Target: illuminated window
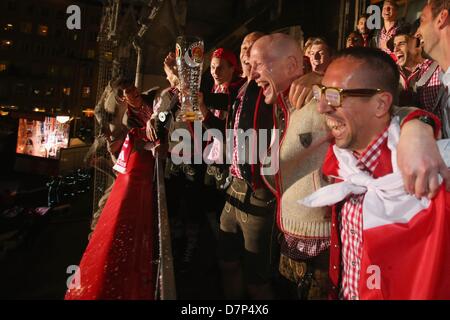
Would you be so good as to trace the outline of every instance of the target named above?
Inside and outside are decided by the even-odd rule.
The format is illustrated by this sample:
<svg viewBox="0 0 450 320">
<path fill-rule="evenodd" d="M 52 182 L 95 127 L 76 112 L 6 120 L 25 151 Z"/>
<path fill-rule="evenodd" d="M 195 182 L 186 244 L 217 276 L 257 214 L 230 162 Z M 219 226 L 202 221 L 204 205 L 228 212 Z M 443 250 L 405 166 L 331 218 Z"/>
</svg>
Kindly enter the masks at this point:
<svg viewBox="0 0 450 320">
<path fill-rule="evenodd" d="M 12 46 L 13 44 L 14 43 L 10 40 L 1 40 L 1 45 L 3 48 L 7 48 Z"/>
<path fill-rule="evenodd" d="M 48 27 L 44 25 L 39 25 L 38 28 L 38 34 L 42 36 L 47 36 L 48 34 Z"/>
<path fill-rule="evenodd" d="M 104 55 L 105 59 L 109 61 L 112 61 L 112 52 L 108 51 L 109 52 L 105 52 Z"/>
<path fill-rule="evenodd" d="M 0 72 L 6 71 L 7 68 L 7 64 L 3 63 L 0 63 Z"/>
<path fill-rule="evenodd" d="M 63 94 L 67 96 L 70 96 L 71 92 L 71 88 L 69 87 L 64 87 L 63 90 Z"/>
<path fill-rule="evenodd" d="M 21 31 L 21 32 L 30 34 L 31 32 L 32 34 L 32 23 L 28 22 L 22 22 L 20 27 Z"/>
<path fill-rule="evenodd" d="M 6 31 L 12 31 L 13 29 L 13 24 L 9 23 L 8 23 L 4 25 L 3 30 Z"/>
<path fill-rule="evenodd" d="M 93 117 L 94 115 L 94 109 L 92 108 L 85 108 L 87 109 L 83 109 L 83 111 L 82 111 L 85 116 L 88 117 Z"/>
<path fill-rule="evenodd" d="M 90 97 L 91 89 L 89 86 L 84 86 L 82 90 L 82 97 L 84 98 L 88 98 Z"/>
</svg>

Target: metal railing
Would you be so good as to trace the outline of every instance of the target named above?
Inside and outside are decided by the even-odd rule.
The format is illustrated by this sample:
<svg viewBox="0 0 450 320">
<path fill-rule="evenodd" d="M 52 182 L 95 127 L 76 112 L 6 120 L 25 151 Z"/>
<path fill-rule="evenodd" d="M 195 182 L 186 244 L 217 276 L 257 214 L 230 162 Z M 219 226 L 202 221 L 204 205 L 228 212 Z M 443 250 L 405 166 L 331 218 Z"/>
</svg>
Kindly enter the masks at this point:
<svg viewBox="0 0 450 320">
<path fill-rule="evenodd" d="M 164 161 L 160 157 L 156 157 L 156 172 L 157 194 L 159 233 L 159 253 L 160 255 L 159 260 L 157 282 L 157 289 L 160 293 L 154 296 L 159 298 L 161 300 L 172 300 L 176 299 L 176 290 L 174 269 L 169 219 L 168 216 L 166 192 L 164 177 Z"/>
</svg>

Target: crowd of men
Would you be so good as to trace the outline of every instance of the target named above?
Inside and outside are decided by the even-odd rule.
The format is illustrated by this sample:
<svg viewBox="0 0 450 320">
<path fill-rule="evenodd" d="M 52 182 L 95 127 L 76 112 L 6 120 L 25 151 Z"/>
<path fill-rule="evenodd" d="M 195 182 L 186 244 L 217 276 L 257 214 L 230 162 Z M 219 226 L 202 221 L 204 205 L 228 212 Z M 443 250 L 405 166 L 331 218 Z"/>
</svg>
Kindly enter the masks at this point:
<svg viewBox="0 0 450 320">
<path fill-rule="evenodd" d="M 222 48 L 215 50 L 211 58 L 211 74 L 214 84 L 200 93 L 200 109 L 204 118 L 203 129 L 233 130 L 234 134 L 226 143 L 231 151 L 230 164 L 221 161 L 225 147 L 214 137 L 200 147 L 192 145 L 190 157 L 207 149 L 212 164 L 174 163 L 171 154 L 178 142 L 172 132 L 181 128 L 194 134 L 193 123 L 161 120 L 160 112 L 175 119 L 180 111 L 180 91 L 174 53 L 169 53 L 163 65 L 170 85 L 155 101 L 152 119 L 147 121 L 145 141 L 159 141 L 159 154 L 166 154 L 167 194 L 172 223 L 178 222 L 186 240 L 186 264 L 197 246 L 200 219 L 207 215 L 217 235 L 217 255 L 222 276 L 223 291 L 226 298 L 272 299 L 281 297 L 274 291 L 274 282 L 283 288 L 283 298 L 301 299 L 436 298 L 449 298 L 450 275 L 437 272 L 450 266 L 450 258 L 447 250 L 450 209 L 450 171 L 445 160 L 450 150 L 438 146 L 437 140 L 450 137 L 450 0 L 429 0 L 422 12 L 420 21 L 409 24 L 398 22 L 398 7 L 395 1 L 385 0 L 382 10 L 383 28 L 373 33 L 367 27 L 367 15 L 359 18 L 357 30 L 349 34 L 345 49 L 337 53 L 323 38 L 309 38 L 304 45 L 286 34 L 252 32 L 243 39 L 238 61 L 232 51 Z M 427 229 L 440 235 L 435 242 L 424 247 L 435 251 L 430 259 L 439 277 L 425 282 L 422 289 L 398 284 L 403 274 L 407 281 L 417 283 L 414 264 L 396 264 L 397 259 L 373 261 L 380 251 L 389 252 L 389 243 L 380 250 L 368 226 L 373 210 L 383 215 L 390 205 L 376 207 L 378 201 L 393 201 L 397 215 L 407 211 L 409 219 L 395 221 L 413 229 L 410 234 L 392 235 L 393 239 L 416 237 L 417 243 L 429 241 L 429 236 L 424 236 L 407 223 L 427 210 L 447 227 Z M 348 183 L 352 189 L 341 198 L 313 197 L 323 187 Z M 381 264 L 381 281 L 371 292 L 366 285 L 366 265 Z M 267 143 L 239 141 L 237 132 L 250 130 L 270 132 Z M 378 198 L 371 193 L 378 180 L 384 177 L 387 185 L 402 187 L 383 190 L 388 199 Z M 228 94 L 226 107 L 214 105 L 211 94 Z M 275 161 L 277 170 L 268 174 L 263 171 Z M 263 149 L 268 151 L 265 157 L 255 156 Z M 240 161 L 249 154 L 254 162 Z M 401 273 L 396 267 L 412 271 Z"/>
</svg>

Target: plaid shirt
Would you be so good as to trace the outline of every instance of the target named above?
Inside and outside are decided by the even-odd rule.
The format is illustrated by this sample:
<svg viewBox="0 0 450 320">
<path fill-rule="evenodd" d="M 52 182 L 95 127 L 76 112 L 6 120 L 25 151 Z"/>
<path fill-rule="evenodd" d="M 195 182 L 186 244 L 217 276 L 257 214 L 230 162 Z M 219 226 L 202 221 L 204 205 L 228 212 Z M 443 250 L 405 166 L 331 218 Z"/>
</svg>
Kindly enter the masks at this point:
<svg viewBox="0 0 450 320">
<path fill-rule="evenodd" d="M 229 94 L 228 83 L 221 85 L 214 85 L 213 90 L 212 88 L 213 93 L 220 93 Z M 215 110 L 214 108 L 213 112 L 214 116 L 223 120 L 226 114 L 226 111 L 220 110 Z"/>
<path fill-rule="evenodd" d="M 360 195 L 353 195 L 347 198 L 343 206 L 339 217 L 340 229 L 340 234 L 342 245 L 342 283 L 340 295 L 343 299 L 350 300 L 354 300 L 359 298 L 358 293 L 358 285 L 361 266 L 362 250 L 362 233 L 363 229 L 362 212 L 362 207 L 364 194 Z M 388 134 L 387 127 L 381 135 L 371 143 L 361 155 L 354 154 L 358 159 L 358 168 L 372 174 L 377 166 L 381 153 L 381 146 L 386 143 Z"/>
<path fill-rule="evenodd" d="M 317 256 L 321 253 L 327 250 L 330 246 L 330 238 L 300 238 L 286 233 L 282 233 L 280 240 L 280 251 L 286 256 L 296 261 L 301 260 L 306 260 Z"/>
<path fill-rule="evenodd" d="M 417 92 L 419 97 L 419 107 L 431 112 L 436 101 L 439 91 L 441 84 L 440 76 L 440 72 L 441 68 L 439 66 L 434 72 L 431 77 L 425 85 L 417 88 Z M 432 65 L 433 61 L 427 58 L 420 66 L 420 67 L 417 79 L 419 79 L 427 72 L 431 65 Z"/>
<path fill-rule="evenodd" d="M 211 148 L 207 156 L 208 160 L 218 163 L 222 163 L 223 160 L 222 157 L 223 144 L 217 139 L 214 137 L 213 139 Z M 228 88 L 228 84 L 224 85 L 214 85 L 213 90 L 212 88 L 213 93 L 224 93 L 228 94 L 229 92 Z M 212 112 L 214 116 L 220 119 L 224 119 L 226 116 L 226 111 L 214 109 L 212 109 Z M 211 137 L 211 136 L 207 137 L 210 141 Z"/>
<path fill-rule="evenodd" d="M 370 47 L 370 36 L 372 36 L 368 33 L 364 33 L 366 34 L 361 34 L 361 35 L 363 39 L 363 47 Z"/>
<path fill-rule="evenodd" d="M 239 100 L 239 104 L 237 108 L 234 121 L 233 132 L 233 146 L 232 163 L 230 167 L 230 171 L 231 175 L 240 179 L 243 179 L 242 175 L 239 168 L 238 149 L 238 139 L 237 134 L 239 126 L 239 121 L 241 113 L 243 106 L 243 102 L 248 83 L 245 83 L 241 88 L 237 97 Z"/>
<path fill-rule="evenodd" d="M 394 37 L 399 27 L 397 22 L 395 25 L 388 30 L 383 26 L 379 35 L 379 41 L 378 45 L 380 49 L 384 51 L 390 55 L 394 54 L 393 53 L 387 46 L 388 41 L 393 37 Z"/>
</svg>

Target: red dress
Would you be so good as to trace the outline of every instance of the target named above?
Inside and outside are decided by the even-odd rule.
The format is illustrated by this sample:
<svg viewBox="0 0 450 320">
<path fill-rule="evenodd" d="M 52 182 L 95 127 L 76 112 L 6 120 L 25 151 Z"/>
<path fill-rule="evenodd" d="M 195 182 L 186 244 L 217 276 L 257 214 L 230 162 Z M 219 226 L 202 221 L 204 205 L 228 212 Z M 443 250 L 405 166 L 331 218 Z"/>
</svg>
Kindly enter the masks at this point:
<svg viewBox="0 0 450 320">
<path fill-rule="evenodd" d="M 75 287 L 68 290 L 65 297 L 66 300 L 118 299 L 154 299 L 156 278 L 154 270 L 156 266 L 151 262 L 154 258 L 154 220 L 153 183 L 154 159 L 151 151 L 133 151 L 127 160 L 125 173 L 119 174 L 115 182 L 111 193 L 103 210 L 95 230 L 79 265 L 79 283 L 73 283 Z M 131 134 L 130 138 L 131 144 L 137 135 Z"/>
</svg>

